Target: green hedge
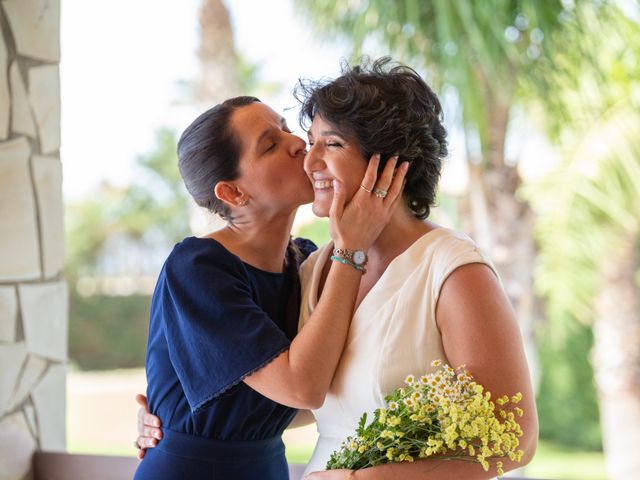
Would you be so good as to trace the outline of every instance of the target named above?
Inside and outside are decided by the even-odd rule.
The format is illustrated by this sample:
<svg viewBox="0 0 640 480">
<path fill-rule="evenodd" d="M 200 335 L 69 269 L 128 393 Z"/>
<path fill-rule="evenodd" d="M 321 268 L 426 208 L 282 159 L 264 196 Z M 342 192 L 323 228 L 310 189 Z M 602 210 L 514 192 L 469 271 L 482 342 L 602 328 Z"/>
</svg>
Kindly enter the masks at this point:
<svg viewBox="0 0 640 480">
<path fill-rule="evenodd" d="M 573 322 L 570 330 L 560 338 L 555 337 L 549 332 L 538 341 L 542 374 L 542 379 L 537 401 L 540 426 L 540 437 L 565 445 L 588 450 L 601 451 L 602 445 L 598 403 L 593 371 L 589 358 L 593 342 L 593 335 L 590 327 Z"/>
<path fill-rule="evenodd" d="M 83 297 L 72 291 L 70 301 L 69 353 L 71 361 L 83 370 L 144 367 L 150 304 L 151 296 L 135 295 L 123 297 L 112 297 L 100 295 Z"/>
</svg>

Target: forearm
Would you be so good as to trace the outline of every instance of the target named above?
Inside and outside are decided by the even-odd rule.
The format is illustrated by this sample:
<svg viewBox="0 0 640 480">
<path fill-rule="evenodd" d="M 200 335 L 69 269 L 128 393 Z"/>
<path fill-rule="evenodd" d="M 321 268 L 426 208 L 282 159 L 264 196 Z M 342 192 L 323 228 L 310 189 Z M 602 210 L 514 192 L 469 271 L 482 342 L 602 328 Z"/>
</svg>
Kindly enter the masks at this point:
<svg viewBox="0 0 640 480">
<path fill-rule="evenodd" d="M 289 364 L 294 385 L 304 391 L 312 390 L 312 396 L 319 396 L 323 400 L 332 380 L 346 341 L 362 274 L 350 266 L 333 261 L 318 304 L 304 326 L 293 341 L 289 351 Z"/>
<path fill-rule="evenodd" d="M 434 458 L 420 460 L 413 462 L 392 463 L 360 470 L 353 473 L 352 478 L 363 480 L 382 480 L 402 478 L 408 480 L 418 479 L 423 480 L 451 480 L 463 478 L 467 480 L 479 480 L 495 478 L 497 474 L 497 462 L 501 462 L 501 467 L 504 473 L 512 470 L 526 466 L 534 457 L 537 446 L 538 428 L 535 412 L 532 412 L 527 422 L 520 422 L 524 433 L 520 440 L 520 447 L 523 451 L 523 456 L 520 462 L 512 461 L 509 457 L 488 459 L 490 467 L 486 472 L 480 464 L 469 460 L 459 460 L 453 459 L 449 460 Z"/>
<path fill-rule="evenodd" d="M 335 262 L 331 266 L 320 301 L 312 314 L 291 344 L 289 349 L 264 367 L 244 379 L 245 383 L 255 390 L 276 402 L 296 408 L 311 409 L 320 407 L 328 390 L 344 346 L 349 327 L 362 274 L 351 266 Z"/>
<path fill-rule="evenodd" d="M 462 460 L 425 459 L 413 462 L 394 463 L 358 470 L 352 475 L 352 479 L 363 480 L 393 480 L 401 478 L 405 480 L 458 480 L 462 478 L 466 480 L 483 480 L 495 478 L 497 474 L 496 460 L 489 460 L 490 468 L 486 472 L 479 463 Z M 510 461 L 508 458 L 502 459 L 504 473 L 523 466 L 518 463 Z"/>
</svg>

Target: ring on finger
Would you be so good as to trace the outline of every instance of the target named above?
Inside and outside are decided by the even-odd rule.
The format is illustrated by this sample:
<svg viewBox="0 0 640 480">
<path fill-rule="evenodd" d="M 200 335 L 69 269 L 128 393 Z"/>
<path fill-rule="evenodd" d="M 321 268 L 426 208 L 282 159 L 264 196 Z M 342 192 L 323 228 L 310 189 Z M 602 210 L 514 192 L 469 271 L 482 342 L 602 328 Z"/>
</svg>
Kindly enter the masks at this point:
<svg viewBox="0 0 640 480">
<path fill-rule="evenodd" d="M 378 189 L 374 188 L 372 191 L 373 194 L 377 196 L 376 197 L 380 198 L 384 198 L 386 197 L 388 193 L 386 190 Z"/>
<path fill-rule="evenodd" d="M 366 192 L 368 193 L 372 193 L 374 190 L 366 188 L 365 186 L 361 184 L 360 187 L 361 188 Z"/>
</svg>

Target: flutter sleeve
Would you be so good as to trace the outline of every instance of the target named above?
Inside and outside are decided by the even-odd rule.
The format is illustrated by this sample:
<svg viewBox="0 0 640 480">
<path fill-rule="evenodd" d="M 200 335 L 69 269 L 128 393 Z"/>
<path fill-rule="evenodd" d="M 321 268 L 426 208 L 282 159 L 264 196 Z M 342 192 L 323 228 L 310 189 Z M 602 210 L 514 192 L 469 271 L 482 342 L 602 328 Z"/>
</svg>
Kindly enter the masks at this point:
<svg viewBox="0 0 640 480">
<path fill-rule="evenodd" d="M 214 399 L 272 360 L 289 347 L 290 343 L 285 334 L 265 312 L 255 303 L 247 273 L 240 261 L 229 259 L 215 263 L 210 257 L 196 254 L 171 256 L 164 267 L 163 318 L 169 356 L 186 396 L 191 409 L 194 413 L 204 408 Z"/>
</svg>

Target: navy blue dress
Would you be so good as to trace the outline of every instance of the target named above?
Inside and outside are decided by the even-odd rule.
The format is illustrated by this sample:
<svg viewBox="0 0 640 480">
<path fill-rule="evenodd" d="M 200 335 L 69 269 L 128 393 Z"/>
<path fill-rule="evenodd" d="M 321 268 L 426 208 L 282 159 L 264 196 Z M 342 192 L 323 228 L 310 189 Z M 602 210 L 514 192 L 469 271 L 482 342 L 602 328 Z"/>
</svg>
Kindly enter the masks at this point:
<svg viewBox="0 0 640 480">
<path fill-rule="evenodd" d="M 290 275 L 263 271 L 243 262 L 213 239 L 189 237 L 177 245 L 168 257 L 160 274 L 152 300 L 146 362 L 148 409 L 162 420 L 163 438 L 155 448 L 147 450 L 134 478 L 138 480 L 187 479 L 250 479 L 279 480 L 289 478 L 281 435 L 296 413 L 295 409 L 274 402 L 247 386 L 242 379 L 272 360 L 289 347 L 291 339 L 285 333 L 285 310 L 295 287 Z M 295 239 L 304 257 L 316 248 L 309 240 Z"/>
</svg>

